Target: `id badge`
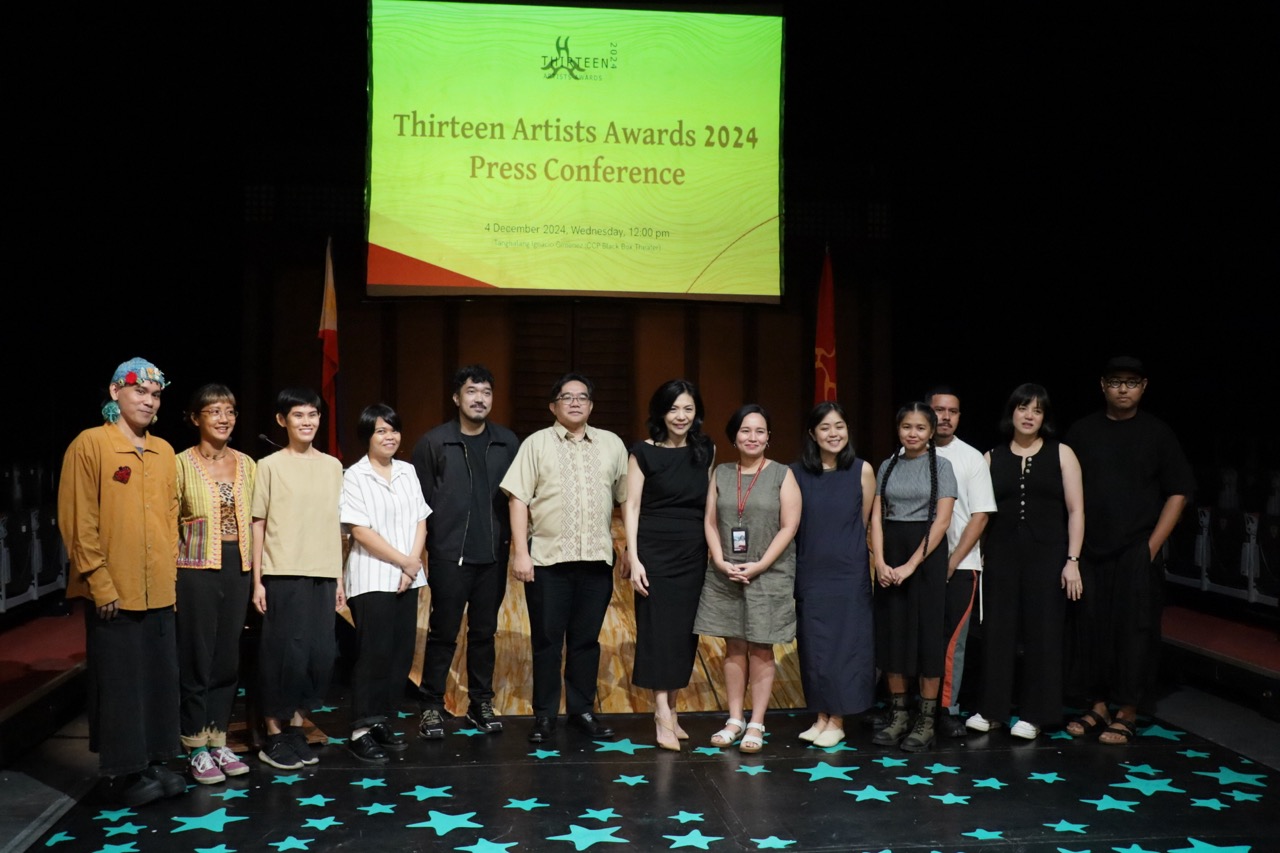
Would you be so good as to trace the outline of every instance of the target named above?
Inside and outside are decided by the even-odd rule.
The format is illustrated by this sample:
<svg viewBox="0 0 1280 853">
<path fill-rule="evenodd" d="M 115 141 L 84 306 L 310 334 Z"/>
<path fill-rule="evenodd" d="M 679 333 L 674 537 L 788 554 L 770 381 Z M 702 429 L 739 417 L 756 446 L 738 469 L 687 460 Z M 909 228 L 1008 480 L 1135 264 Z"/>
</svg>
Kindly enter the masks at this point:
<svg viewBox="0 0 1280 853">
<path fill-rule="evenodd" d="M 748 532 L 746 528 L 740 527 L 733 527 L 731 530 L 731 553 L 736 555 L 747 554 L 749 546 L 748 539 Z"/>
</svg>

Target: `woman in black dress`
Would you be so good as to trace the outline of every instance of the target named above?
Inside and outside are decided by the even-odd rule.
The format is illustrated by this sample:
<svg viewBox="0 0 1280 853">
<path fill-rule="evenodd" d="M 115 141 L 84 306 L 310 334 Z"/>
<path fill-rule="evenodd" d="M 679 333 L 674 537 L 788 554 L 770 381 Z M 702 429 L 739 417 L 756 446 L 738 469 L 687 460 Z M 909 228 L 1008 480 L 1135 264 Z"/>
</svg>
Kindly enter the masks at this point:
<svg viewBox="0 0 1280 853">
<path fill-rule="evenodd" d="M 702 399 L 693 383 L 678 378 L 664 383 L 651 397 L 647 424 L 651 439 L 636 443 L 630 450 L 627 499 L 624 509 L 624 523 L 630 560 L 627 570 L 635 593 L 636 650 L 632 683 L 654 691 L 656 741 L 661 748 L 679 752 L 679 741 L 688 737 L 677 723 L 676 693 L 688 684 L 698 643 L 693 626 L 703 582 L 707 553 L 703 524 L 710 467 L 714 457 L 714 445 L 701 430 L 704 413 Z"/>
<path fill-rule="evenodd" d="M 1078 563 L 1085 533 L 1081 467 L 1072 449 L 1055 441 L 1048 393 L 1042 386 L 1026 383 L 1013 390 L 999 427 L 1008 441 L 987 453 L 998 510 L 985 531 L 983 681 L 981 711 L 966 719 L 968 729 L 984 732 L 1011 719 L 1017 645 L 1023 645 L 1022 682 L 1018 703 L 1020 718 L 1011 729 L 1011 735 L 1031 740 L 1044 728 L 1059 725 L 1062 716 L 1063 674 L 1062 648 L 1066 601 L 1080 599 L 1083 589 Z"/>
<path fill-rule="evenodd" d="M 821 747 L 832 747 L 844 739 L 843 716 L 863 712 L 874 702 L 875 666 L 867 524 L 877 485 L 870 464 L 854 455 L 844 411 L 837 402 L 822 402 L 811 412 L 801 461 L 791 466 L 802 495 L 803 507 L 797 539 L 796 600 L 801 678 L 808 707 L 817 712 L 817 721 L 799 737 Z"/>
</svg>

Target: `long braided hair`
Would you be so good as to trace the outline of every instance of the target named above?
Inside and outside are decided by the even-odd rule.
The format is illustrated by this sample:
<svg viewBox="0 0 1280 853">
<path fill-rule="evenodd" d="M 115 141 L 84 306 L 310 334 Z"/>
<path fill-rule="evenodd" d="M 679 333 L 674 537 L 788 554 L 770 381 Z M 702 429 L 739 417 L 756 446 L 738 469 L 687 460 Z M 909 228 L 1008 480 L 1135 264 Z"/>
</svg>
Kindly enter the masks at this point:
<svg viewBox="0 0 1280 853">
<path fill-rule="evenodd" d="M 935 442 L 931 439 L 927 447 L 930 466 L 930 495 L 928 511 L 928 519 L 922 543 L 924 553 L 928 555 L 929 532 L 936 515 L 938 484 L 938 468 Z M 907 414 L 918 413 L 925 417 L 932 431 L 936 431 L 937 418 L 932 408 L 926 403 L 917 401 L 905 405 L 897 412 L 895 423 L 900 427 Z M 882 477 L 879 490 L 881 497 L 881 522 L 887 521 L 888 507 L 888 495 L 887 484 L 892 473 L 903 453 L 895 450 Z"/>
</svg>

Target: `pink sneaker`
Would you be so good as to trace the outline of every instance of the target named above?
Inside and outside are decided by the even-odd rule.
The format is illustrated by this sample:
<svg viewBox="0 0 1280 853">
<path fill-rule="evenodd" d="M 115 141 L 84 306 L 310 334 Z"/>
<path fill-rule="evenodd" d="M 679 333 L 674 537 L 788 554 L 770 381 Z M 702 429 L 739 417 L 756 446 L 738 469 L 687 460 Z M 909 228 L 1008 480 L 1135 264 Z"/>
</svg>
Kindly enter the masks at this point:
<svg viewBox="0 0 1280 853">
<path fill-rule="evenodd" d="M 219 768 L 210 752 L 206 750 L 199 750 L 191 755 L 189 762 L 190 773 L 194 781 L 200 784 L 209 785 L 225 782 L 226 776 Z"/>
<path fill-rule="evenodd" d="M 249 766 L 242 762 L 232 750 L 224 745 L 211 750 L 214 761 L 225 776 L 240 776 L 250 772 Z"/>
</svg>

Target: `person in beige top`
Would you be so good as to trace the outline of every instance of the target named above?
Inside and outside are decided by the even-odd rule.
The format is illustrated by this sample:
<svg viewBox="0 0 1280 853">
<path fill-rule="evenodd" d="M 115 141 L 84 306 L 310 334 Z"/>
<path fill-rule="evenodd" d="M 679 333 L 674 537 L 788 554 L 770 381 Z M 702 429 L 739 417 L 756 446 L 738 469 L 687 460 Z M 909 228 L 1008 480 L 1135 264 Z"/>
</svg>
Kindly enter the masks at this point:
<svg viewBox="0 0 1280 853">
<path fill-rule="evenodd" d="M 587 425 L 592 409 L 593 383 L 582 374 L 568 373 L 553 385 L 549 407 L 557 423 L 524 440 L 500 487 L 508 495 L 513 546 L 512 573 L 525 584 L 533 659 L 533 726 L 528 740 L 541 744 L 553 735 L 561 701 L 561 649 L 565 647 L 564 664 L 565 703 L 569 724 L 595 738 L 613 737 L 613 730 L 593 716 L 600 655 L 599 636 L 612 594 L 614 553 L 611 526 L 614 505 L 625 501 L 628 452 L 617 435 Z"/>
</svg>

